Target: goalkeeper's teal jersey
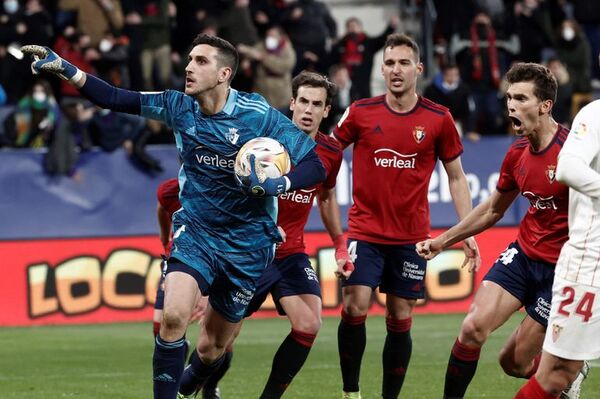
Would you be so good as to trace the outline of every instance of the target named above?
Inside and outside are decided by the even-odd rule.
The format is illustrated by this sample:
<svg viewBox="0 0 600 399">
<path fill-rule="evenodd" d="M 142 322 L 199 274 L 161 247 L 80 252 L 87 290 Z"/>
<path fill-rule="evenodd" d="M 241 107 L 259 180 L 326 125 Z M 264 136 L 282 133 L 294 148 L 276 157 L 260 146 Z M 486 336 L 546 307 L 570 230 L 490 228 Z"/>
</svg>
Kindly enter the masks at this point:
<svg viewBox="0 0 600 399">
<path fill-rule="evenodd" d="M 183 161 L 179 174 L 180 198 L 182 208 L 173 215 L 174 226 L 185 226 L 185 233 L 179 238 L 199 239 L 215 249 L 225 252 L 242 252 L 267 247 L 281 240 L 276 224 L 277 216 L 277 197 L 251 197 L 242 192 L 235 183 L 234 164 L 237 152 L 246 142 L 256 137 L 268 136 L 282 143 L 287 150 L 294 165 L 301 160 L 315 145 L 314 141 L 301 131 L 285 116 L 270 106 L 261 95 L 239 92 L 231 88 L 223 111 L 213 115 L 204 115 L 195 99 L 181 92 L 169 90 L 157 93 L 142 93 L 141 104 L 141 116 L 162 121 L 173 129 L 178 150 Z"/>
</svg>

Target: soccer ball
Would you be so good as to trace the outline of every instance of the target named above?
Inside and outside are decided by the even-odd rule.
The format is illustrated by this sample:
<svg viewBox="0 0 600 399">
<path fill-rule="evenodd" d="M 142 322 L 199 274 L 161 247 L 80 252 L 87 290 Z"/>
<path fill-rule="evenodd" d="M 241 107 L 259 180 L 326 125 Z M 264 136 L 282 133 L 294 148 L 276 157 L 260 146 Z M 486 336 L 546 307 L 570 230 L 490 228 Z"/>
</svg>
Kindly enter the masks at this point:
<svg viewBox="0 0 600 399">
<path fill-rule="evenodd" d="M 234 168 L 235 174 L 242 180 L 251 174 L 250 155 L 255 155 L 256 171 L 260 184 L 267 178 L 277 178 L 289 173 L 291 164 L 288 152 L 282 144 L 272 138 L 264 137 L 257 137 L 245 143 L 239 151 L 236 157 Z"/>
</svg>

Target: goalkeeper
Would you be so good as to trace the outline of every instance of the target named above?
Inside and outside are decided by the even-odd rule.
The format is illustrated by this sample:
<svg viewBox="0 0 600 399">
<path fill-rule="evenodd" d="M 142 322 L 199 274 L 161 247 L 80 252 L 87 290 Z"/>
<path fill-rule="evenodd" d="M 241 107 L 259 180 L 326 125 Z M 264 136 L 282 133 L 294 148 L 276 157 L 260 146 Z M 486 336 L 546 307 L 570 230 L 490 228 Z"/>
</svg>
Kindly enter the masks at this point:
<svg viewBox="0 0 600 399">
<path fill-rule="evenodd" d="M 214 36 L 198 35 L 192 44 L 186 69 L 185 93 L 173 90 L 151 93 L 142 93 L 119 89 L 81 71 L 47 48 L 33 45 L 23 47 L 22 51 L 34 56 L 33 73 L 47 72 L 57 75 L 79 88 L 80 92 L 98 106 L 162 121 L 173 129 L 179 154 L 183 162 L 179 175 L 181 209 L 173 215 L 173 245 L 166 272 L 163 318 L 155 343 L 153 363 L 154 397 L 158 399 L 175 399 L 183 371 L 185 351 L 185 333 L 198 295 L 209 295 L 209 302 L 190 366 L 201 386 L 223 361 L 225 349 L 245 313 L 260 275 L 273 258 L 274 244 L 283 240 L 276 226 L 276 195 L 294 189 L 313 186 L 325 178 L 324 168 L 314 149 L 315 143 L 259 95 L 239 92 L 229 86 L 238 66 L 238 53 L 229 42 Z M 244 186 L 238 186 L 233 170 L 236 153 L 244 143 L 258 136 L 267 136 L 277 140 L 286 147 L 295 169 L 284 177 L 260 181 L 254 172 Z"/>
</svg>

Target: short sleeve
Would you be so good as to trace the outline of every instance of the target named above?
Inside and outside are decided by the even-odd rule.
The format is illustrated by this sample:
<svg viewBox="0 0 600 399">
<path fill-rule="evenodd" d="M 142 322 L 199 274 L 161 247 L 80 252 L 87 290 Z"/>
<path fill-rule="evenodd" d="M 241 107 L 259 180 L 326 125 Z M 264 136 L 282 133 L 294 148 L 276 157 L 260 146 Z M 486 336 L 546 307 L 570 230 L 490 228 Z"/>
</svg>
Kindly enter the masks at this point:
<svg viewBox="0 0 600 399">
<path fill-rule="evenodd" d="M 515 177 L 514 179 L 514 169 L 515 169 L 513 152 L 509 150 L 506 155 L 504 159 L 502 164 L 498 181 L 496 187 L 498 191 L 505 192 L 512 191 L 519 188 L 518 187 Z"/>
<path fill-rule="evenodd" d="M 356 126 L 355 121 L 356 108 L 355 104 L 351 104 L 345 111 L 334 129 L 333 134 L 338 141 L 339 141 L 343 148 L 345 148 L 356 141 L 358 136 L 358 130 Z"/>
<path fill-rule="evenodd" d="M 445 163 L 452 161 L 461 155 L 463 151 L 463 147 L 460 136 L 457 130 L 453 119 L 450 113 L 446 112 L 443 118 L 441 131 L 436 142 L 436 153 L 440 160 Z"/>
<path fill-rule="evenodd" d="M 327 189 L 334 188 L 336 184 L 337 176 L 339 172 L 343 158 L 343 153 L 341 150 L 335 153 L 332 153 L 331 160 L 331 167 L 328 174 L 326 179 L 323 183 L 323 187 Z"/>
</svg>

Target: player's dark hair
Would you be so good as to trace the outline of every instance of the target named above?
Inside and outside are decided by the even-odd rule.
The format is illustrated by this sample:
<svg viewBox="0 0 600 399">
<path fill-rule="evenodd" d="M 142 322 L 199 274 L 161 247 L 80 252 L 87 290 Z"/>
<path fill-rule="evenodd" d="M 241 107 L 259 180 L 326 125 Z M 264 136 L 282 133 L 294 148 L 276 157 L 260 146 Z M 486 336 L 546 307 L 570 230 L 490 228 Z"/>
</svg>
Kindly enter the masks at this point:
<svg viewBox="0 0 600 399">
<path fill-rule="evenodd" d="M 412 38 L 405 34 L 397 33 L 393 33 L 388 35 L 383 49 L 390 47 L 392 48 L 398 46 L 406 46 L 412 49 L 416 57 L 416 61 L 419 62 L 420 58 L 420 50 L 418 45 Z"/>
<path fill-rule="evenodd" d="M 530 82 L 534 84 L 534 95 L 541 101 L 549 100 L 556 101 L 557 91 L 557 81 L 555 77 L 548 68 L 540 64 L 534 63 L 516 63 L 510 68 L 505 77 L 507 82 L 510 84 L 521 82 Z"/>
<path fill-rule="evenodd" d="M 219 37 L 205 34 L 198 34 L 192 43 L 192 48 L 198 45 L 205 44 L 215 48 L 218 50 L 217 59 L 217 64 L 219 68 L 225 66 L 231 68 L 232 72 L 231 76 L 229 78 L 229 82 L 232 81 L 236 74 L 239 62 L 239 56 L 235 47 L 229 42 Z"/>
<path fill-rule="evenodd" d="M 326 98 L 325 105 L 330 105 L 334 96 L 335 96 L 337 90 L 336 86 L 333 82 L 329 81 L 327 77 L 314 72 L 303 71 L 293 78 L 292 83 L 292 94 L 294 99 L 296 99 L 298 94 L 298 89 L 303 86 L 318 88 L 324 88 L 326 91 Z"/>
</svg>

